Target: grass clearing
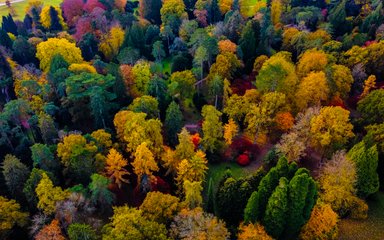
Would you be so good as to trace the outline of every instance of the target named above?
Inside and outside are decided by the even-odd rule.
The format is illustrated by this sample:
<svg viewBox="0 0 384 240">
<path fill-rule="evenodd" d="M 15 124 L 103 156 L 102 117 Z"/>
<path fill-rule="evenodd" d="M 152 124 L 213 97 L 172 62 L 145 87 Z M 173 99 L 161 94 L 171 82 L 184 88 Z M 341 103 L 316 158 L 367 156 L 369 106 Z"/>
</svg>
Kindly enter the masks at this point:
<svg viewBox="0 0 384 240">
<path fill-rule="evenodd" d="M 367 239 L 372 240 L 380 240 L 384 239 L 384 192 L 378 192 L 369 199 L 368 198 L 367 202 L 369 206 L 368 218 L 365 220 L 360 220 L 344 219 L 340 221 L 339 228 L 339 239 L 342 240 Z"/>
<path fill-rule="evenodd" d="M 28 6 L 28 0 L 25 0 L 25 1 L 14 3 L 12 5 L 15 10 L 16 14 L 17 15 L 13 17 L 15 21 L 16 20 L 22 20 L 24 19 L 26 7 Z M 47 5 L 58 6 L 61 4 L 62 0 L 44 0 L 44 5 Z M 5 16 L 9 14 L 9 10 L 7 6 L 0 6 L 0 16 Z M 5 0 L 0 0 L 0 2 L 5 2 Z M 0 18 L 0 24 L 2 20 Z"/>
</svg>

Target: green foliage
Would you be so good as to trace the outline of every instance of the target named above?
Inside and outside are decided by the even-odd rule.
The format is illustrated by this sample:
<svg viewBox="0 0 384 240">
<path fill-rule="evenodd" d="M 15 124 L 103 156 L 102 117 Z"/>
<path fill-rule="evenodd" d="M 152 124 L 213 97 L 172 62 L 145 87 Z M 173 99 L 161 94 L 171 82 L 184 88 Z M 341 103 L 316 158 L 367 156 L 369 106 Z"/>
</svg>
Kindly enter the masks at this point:
<svg viewBox="0 0 384 240">
<path fill-rule="evenodd" d="M 357 110 L 361 113 L 362 120 L 363 122 L 368 124 L 381 123 L 384 118 L 384 89 L 378 89 L 380 90 L 375 90 L 370 93 L 364 98 L 358 102 Z"/>
<path fill-rule="evenodd" d="M 183 125 L 182 124 L 183 116 L 178 104 L 173 101 L 169 105 L 166 112 L 166 116 L 164 124 L 165 130 L 166 128 L 166 133 L 167 139 L 170 144 L 174 146 L 178 143 L 178 138 L 177 134 L 181 131 Z"/>
<path fill-rule="evenodd" d="M 378 154 L 376 145 L 371 147 L 367 148 L 365 143 L 366 142 L 362 141 L 357 144 L 349 151 L 347 156 L 355 163 L 357 175 L 357 180 L 356 187 L 358 192 L 357 192 L 359 196 L 365 198 L 379 190 L 379 179 L 377 171 L 378 163 L 379 157 L 378 159 Z"/>
<path fill-rule="evenodd" d="M 107 178 L 98 174 L 93 174 L 91 177 L 91 182 L 88 187 L 91 193 L 91 198 L 92 202 L 96 205 L 103 206 L 103 208 L 107 208 L 111 206 L 114 200 L 114 194 L 109 191 L 108 186 L 109 185 L 111 181 Z"/>
<path fill-rule="evenodd" d="M 30 172 L 27 166 L 21 162 L 18 158 L 12 155 L 8 154 L 9 155 L 6 155 L 3 161 L 2 168 L 2 174 L 4 175 L 5 183 L 13 197 L 19 199 L 23 196 L 22 192 L 22 188 L 21 188 L 27 180 L 30 173 Z"/>
<path fill-rule="evenodd" d="M 68 226 L 68 235 L 70 240 L 94 240 L 98 239 L 97 233 L 96 232 L 90 225 L 78 223 L 74 223 Z"/>
</svg>

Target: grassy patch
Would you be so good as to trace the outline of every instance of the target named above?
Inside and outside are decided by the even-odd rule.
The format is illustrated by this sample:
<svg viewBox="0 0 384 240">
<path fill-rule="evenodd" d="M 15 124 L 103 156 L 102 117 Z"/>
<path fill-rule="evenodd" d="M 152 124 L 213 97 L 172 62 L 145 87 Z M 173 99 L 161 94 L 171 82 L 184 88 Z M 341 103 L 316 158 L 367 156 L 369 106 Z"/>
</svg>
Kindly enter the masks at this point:
<svg viewBox="0 0 384 240">
<path fill-rule="evenodd" d="M 26 7 L 28 6 L 28 0 L 25 0 L 25 1 L 12 4 L 12 5 L 15 10 L 17 15 L 15 17 L 14 15 L 14 20 L 22 20 L 24 19 Z M 58 6 L 61 4 L 62 0 L 44 0 L 44 5 L 47 5 Z M 5 16 L 9 14 L 9 8 L 8 10 L 7 6 L 1 6 L 0 9 L 0 16 Z M 0 0 L 0 2 L 5 2 L 5 0 Z M 0 18 L 0 22 L 2 21 Z"/>
<path fill-rule="evenodd" d="M 384 192 L 379 192 L 372 196 L 367 202 L 369 206 L 368 218 L 365 220 L 355 220 L 347 219 L 341 220 L 339 227 L 339 239 L 344 240 L 363 239 L 378 240 L 382 240 L 384 237 Z"/>
</svg>

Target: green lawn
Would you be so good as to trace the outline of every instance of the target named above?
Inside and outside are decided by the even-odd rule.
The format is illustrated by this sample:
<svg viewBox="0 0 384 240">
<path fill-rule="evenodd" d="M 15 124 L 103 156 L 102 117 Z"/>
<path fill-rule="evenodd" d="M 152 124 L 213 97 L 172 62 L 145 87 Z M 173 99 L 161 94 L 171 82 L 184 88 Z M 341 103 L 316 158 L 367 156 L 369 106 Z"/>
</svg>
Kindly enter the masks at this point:
<svg viewBox="0 0 384 240">
<path fill-rule="evenodd" d="M 15 10 L 17 15 L 15 16 L 14 17 L 15 20 L 23 20 L 25 15 L 25 10 L 28 5 L 28 0 L 25 0 L 25 1 L 12 4 Z M 62 1 L 63 0 L 45 0 L 43 1 L 45 5 L 59 6 Z M 0 16 L 4 16 L 9 14 L 9 11 L 7 7 L 5 6 L 1 6 L 0 9 Z M 0 2 L 5 2 L 5 0 L 0 0 Z M 0 21 L 1 23 L 1 18 Z"/>
<path fill-rule="evenodd" d="M 367 220 L 353 220 L 349 219 L 341 220 L 339 227 L 339 239 L 344 240 L 364 239 L 375 240 L 384 240 L 384 193 L 380 192 L 372 196 L 367 202 L 369 206 L 369 211 Z"/>
</svg>

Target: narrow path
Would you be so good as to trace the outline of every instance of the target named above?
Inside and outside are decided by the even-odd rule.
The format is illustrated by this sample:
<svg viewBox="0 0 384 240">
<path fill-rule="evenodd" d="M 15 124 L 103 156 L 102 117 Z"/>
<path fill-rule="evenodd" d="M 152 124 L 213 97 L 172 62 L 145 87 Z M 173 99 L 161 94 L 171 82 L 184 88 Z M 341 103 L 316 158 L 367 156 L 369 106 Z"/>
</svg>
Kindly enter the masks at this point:
<svg viewBox="0 0 384 240">
<path fill-rule="evenodd" d="M 11 5 L 15 3 L 23 2 L 26 0 L 13 0 L 15 1 L 11 1 Z M 5 1 L 4 3 L 0 3 L 0 7 L 5 6 L 6 6 L 6 5 Z"/>
</svg>

